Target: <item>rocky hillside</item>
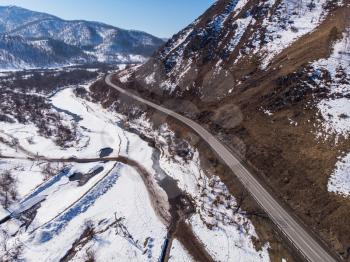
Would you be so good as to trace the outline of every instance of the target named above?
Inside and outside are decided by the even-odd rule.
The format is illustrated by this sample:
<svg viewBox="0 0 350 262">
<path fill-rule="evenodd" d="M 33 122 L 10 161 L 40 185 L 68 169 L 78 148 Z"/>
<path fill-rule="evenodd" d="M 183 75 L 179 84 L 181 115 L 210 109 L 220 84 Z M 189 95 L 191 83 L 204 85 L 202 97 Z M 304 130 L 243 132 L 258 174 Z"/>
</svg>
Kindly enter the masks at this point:
<svg viewBox="0 0 350 262">
<path fill-rule="evenodd" d="M 13 6 L 0 7 L 1 61 L 1 68 L 8 68 L 36 67 L 45 66 L 52 66 L 58 64 L 65 64 L 87 62 L 105 62 L 109 63 L 122 62 L 144 62 L 158 47 L 164 43 L 163 40 L 143 32 L 125 30 L 97 22 L 79 21 L 66 21 L 54 16 L 42 13 L 35 12 L 25 9 Z M 22 45 L 26 45 L 26 54 L 37 54 L 26 57 L 21 56 Z M 50 57 L 49 61 L 46 57 Z"/>
<path fill-rule="evenodd" d="M 349 21 L 350 13 L 349 1 L 319 0 L 300 1 L 296 0 L 219 0 L 198 19 L 168 41 L 153 58 L 141 67 L 123 72 L 116 80 L 122 85 L 136 89 L 148 96 L 191 117 L 206 126 L 231 148 L 239 151 L 241 156 L 272 189 L 276 195 L 287 205 L 334 250 L 345 259 L 350 259 L 350 225 L 348 219 L 350 212 L 350 181 L 349 177 L 350 131 L 350 109 L 349 105 L 350 71 Z"/>
</svg>

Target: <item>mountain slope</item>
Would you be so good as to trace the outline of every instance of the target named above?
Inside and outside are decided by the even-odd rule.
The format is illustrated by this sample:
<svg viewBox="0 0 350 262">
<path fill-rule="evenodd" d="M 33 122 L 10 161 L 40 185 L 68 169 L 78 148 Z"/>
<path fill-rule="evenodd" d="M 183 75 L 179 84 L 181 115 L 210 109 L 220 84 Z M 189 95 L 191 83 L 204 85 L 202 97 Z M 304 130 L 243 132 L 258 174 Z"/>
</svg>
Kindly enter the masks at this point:
<svg viewBox="0 0 350 262">
<path fill-rule="evenodd" d="M 151 67 L 153 63 L 160 67 L 158 71 L 166 74 L 164 75 L 159 74 L 158 78 L 165 78 L 162 87 L 170 92 L 176 90 L 182 92 L 187 89 L 194 79 L 194 88 L 203 92 L 207 90 L 203 77 L 211 70 L 210 74 L 221 75 L 224 70 L 229 71 L 234 81 L 239 82 L 239 77 L 253 72 L 257 69 L 267 69 L 275 57 L 299 38 L 313 31 L 326 18 L 328 13 L 334 8 L 330 1 L 321 0 L 307 2 L 286 0 L 282 1 L 245 1 L 228 0 L 219 1 L 214 5 L 202 16 L 167 42 L 165 46 L 159 50 L 158 54 L 145 67 Z M 165 82 L 175 75 L 176 81 Z"/>
<path fill-rule="evenodd" d="M 0 35 L 0 48 L 1 52 L 0 59 L 0 67 L 7 69 L 15 68 L 17 69 L 35 67 L 44 67 L 48 65 L 53 66 L 63 64 L 71 64 L 84 63 L 95 60 L 92 56 L 85 53 L 79 48 L 75 46 L 69 45 L 59 41 L 51 39 L 27 39 L 17 36 Z"/>
<path fill-rule="evenodd" d="M 350 228 L 348 220 L 350 210 L 348 169 L 350 148 L 349 107 L 349 38 L 350 14 L 349 1 L 329 1 L 325 0 L 293 1 L 220 0 L 194 22 L 171 39 L 143 66 L 123 72 L 115 79 L 120 85 L 134 89 L 196 120 L 216 134 L 226 145 L 239 152 L 241 156 L 274 191 L 303 221 L 345 259 L 350 259 Z"/>
<path fill-rule="evenodd" d="M 8 36 L 19 36 L 30 41 L 39 39 L 50 42 L 51 40 L 60 41 L 62 46 L 66 46 L 70 49 L 76 48 L 77 57 L 73 60 L 93 62 L 95 61 L 112 63 L 115 62 L 141 62 L 146 60 L 159 46 L 163 44 L 163 40 L 143 32 L 122 29 L 96 22 L 80 21 L 66 21 L 51 15 L 36 12 L 13 6 L 7 7 L 0 7 L 0 34 Z M 33 67 L 42 66 L 47 61 L 44 56 L 41 62 L 29 64 Z M 2 53 L 7 51 L 8 55 L 16 57 L 17 54 L 10 49 L 3 49 Z M 48 65 L 63 63 L 62 61 L 53 59 L 53 63 L 49 63 Z M 71 57 L 65 63 L 71 63 Z M 17 67 L 19 67 L 24 63 L 18 63 Z M 8 64 L 11 65 L 11 60 Z"/>
<path fill-rule="evenodd" d="M 46 14 L 37 12 L 33 12 L 26 9 L 14 6 L 1 6 L 0 9 L 0 32 L 3 33 L 10 31 L 27 24 L 33 22 L 40 20 L 47 19 L 52 19 L 56 18 L 56 17 Z"/>
</svg>

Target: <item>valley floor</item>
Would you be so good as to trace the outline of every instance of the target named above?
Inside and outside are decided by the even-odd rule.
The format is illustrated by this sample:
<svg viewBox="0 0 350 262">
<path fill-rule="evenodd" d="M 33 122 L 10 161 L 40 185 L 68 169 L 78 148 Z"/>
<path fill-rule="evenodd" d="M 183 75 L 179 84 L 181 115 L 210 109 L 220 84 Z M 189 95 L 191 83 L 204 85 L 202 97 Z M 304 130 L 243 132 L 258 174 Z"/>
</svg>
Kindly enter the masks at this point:
<svg viewBox="0 0 350 262">
<path fill-rule="evenodd" d="M 170 261 L 188 261 L 203 257 L 209 261 L 229 261 L 233 258 L 237 261 L 269 261 L 269 243 L 265 243 L 261 249 L 257 250 L 253 243 L 257 236 L 254 226 L 218 177 L 208 175 L 201 167 L 199 152 L 187 144 L 182 156 L 174 154 L 170 148 L 176 136 L 165 123 L 155 129 L 144 115 L 132 121 L 125 116 L 103 108 L 89 99 L 78 96 L 76 86 L 63 89 L 50 98 L 49 102 L 60 116 L 60 122 L 74 131 L 75 139 L 59 147 L 51 137 L 40 134 L 36 125 L 32 123 L 22 124 L 16 121 L 1 123 L 0 140 L 1 156 L 0 169 L 2 173 L 9 171 L 14 181 L 12 201 L 0 200 L 3 207 L 0 212 L 1 257 L 7 262 L 19 257 L 27 261 L 86 261 L 93 258 L 97 261 L 158 261 L 164 257 Z M 194 250 L 185 246 L 187 242 L 175 237 L 178 230 L 189 232 L 187 236 L 197 248 Z M 80 159 L 92 159 L 101 160 L 89 163 L 75 163 Z M 89 84 L 79 87 L 89 93 Z M 104 161 L 103 158 L 115 158 L 115 160 Z M 124 161 L 117 161 L 120 156 Z M 54 163 L 48 160 L 55 159 Z M 65 159 L 61 162 L 56 159 Z"/>
</svg>

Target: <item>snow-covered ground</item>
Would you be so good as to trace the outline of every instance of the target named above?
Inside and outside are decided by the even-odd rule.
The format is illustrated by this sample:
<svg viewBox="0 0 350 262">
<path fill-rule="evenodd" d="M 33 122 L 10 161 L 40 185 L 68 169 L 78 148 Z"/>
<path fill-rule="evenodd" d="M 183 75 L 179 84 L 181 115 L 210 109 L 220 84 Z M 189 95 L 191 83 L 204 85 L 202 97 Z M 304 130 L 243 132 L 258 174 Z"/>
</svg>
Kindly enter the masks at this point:
<svg viewBox="0 0 350 262">
<path fill-rule="evenodd" d="M 180 187 L 185 189 L 192 197 L 196 203 L 197 208 L 196 214 L 191 217 L 188 222 L 192 227 L 196 236 L 202 241 L 209 252 L 217 261 L 229 261 L 233 257 L 240 261 L 269 261 L 268 245 L 264 246 L 263 251 L 257 252 L 252 242 L 252 237 L 257 237 L 254 227 L 250 221 L 245 216 L 244 211 L 240 209 L 235 210 L 237 203 L 234 197 L 230 195 L 226 187 L 218 177 L 214 177 L 208 178 L 199 167 L 198 152 L 194 157 L 194 161 L 187 166 L 180 168 L 174 178 L 178 179 Z M 169 170 L 171 164 L 163 170 Z"/>
<path fill-rule="evenodd" d="M 322 124 L 323 126 L 323 130 L 327 133 L 334 134 L 337 136 L 343 136 L 348 137 L 350 132 L 350 99 L 343 97 L 345 98 L 331 99 L 333 98 L 325 99 L 318 103 L 318 107 L 322 115 L 325 120 Z"/>
<path fill-rule="evenodd" d="M 118 236 L 113 228 L 101 234 L 100 238 L 91 242 L 89 248 L 95 247 L 99 261 L 112 261 L 117 257 L 123 260 L 135 259 L 139 261 L 154 256 L 153 261 L 159 257 L 162 244 L 167 233 L 166 229 L 153 210 L 146 188 L 139 174 L 133 168 L 115 162 L 66 165 L 57 175 L 44 182 L 42 162 L 31 163 L 25 160 L 9 160 L 1 163 L 1 170 L 12 170 L 18 181 L 18 190 L 21 203 L 26 203 L 33 199 L 45 198 L 26 232 L 22 228 L 13 242 L 22 241 L 25 246 L 23 255 L 27 261 L 57 261 L 64 256 L 75 240 L 79 238 L 83 231 L 86 220 L 92 220 L 94 226 L 103 220 L 102 227 L 115 220 L 115 214 L 124 218 L 125 225 L 129 228 L 132 235 L 139 244 L 130 246 L 130 240 L 124 236 Z M 107 111 L 98 105 L 76 98 L 72 89 L 66 89 L 56 94 L 52 99 L 52 104 L 58 108 L 69 111 L 64 120 L 70 122 L 78 121 L 79 137 L 77 144 L 67 149 L 60 148 L 50 139 L 39 136 L 34 125 L 6 124 L 2 125 L 2 135 L 8 134 L 17 139 L 24 150 L 17 152 L 10 147 L 1 145 L 2 154 L 10 156 L 25 156 L 27 151 L 50 158 L 67 158 L 73 156 L 79 158 L 98 157 L 102 148 L 110 147 L 114 149 L 112 156 L 125 155 L 143 164 L 152 173 L 152 149 L 135 134 L 127 133 L 117 125 L 122 117 Z M 99 168 L 104 169 L 85 184 L 79 187 L 77 182 L 70 181 L 69 177 L 76 173 L 86 174 Z M 142 243 L 149 237 L 153 244 L 144 247 Z M 83 250 L 78 254 L 83 262 L 82 256 L 86 255 Z M 15 212 L 19 204 L 10 207 Z M 146 248 L 147 254 L 143 255 Z"/>
<path fill-rule="evenodd" d="M 345 197 L 350 197 L 350 153 L 343 158 L 338 161 L 335 171 L 334 171 L 329 180 L 328 186 L 328 190 L 329 192 L 333 192 L 341 195 Z"/>
<path fill-rule="evenodd" d="M 262 52 L 266 52 L 266 56 L 262 63 L 262 67 L 265 68 L 273 58 L 275 56 L 294 42 L 301 37 L 313 31 L 325 18 L 327 13 L 324 7 L 328 0 L 302 1 L 297 1 L 283 0 L 279 6 L 277 11 L 272 16 L 265 19 L 263 25 L 267 28 L 266 38 L 268 41 L 267 45 L 263 48 Z M 275 1 L 269 1 L 272 7 Z"/>
<path fill-rule="evenodd" d="M 350 102 L 349 98 L 350 90 L 350 43 L 349 30 L 343 33 L 341 38 L 334 43 L 332 54 L 327 58 L 318 60 L 312 64 L 314 71 L 316 86 L 327 89 L 329 94 L 318 102 L 317 106 L 322 118 L 317 126 L 318 137 L 324 139 L 331 137 L 335 137 L 335 145 L 343 138 L 349 138 L 350 132 Z M 328 190 L 344 196 L 350 196 L 349 156 L 349 154 L 337 162 L 334 172 L 331 175 L 328 185 Z M 327 73 L 328 78 L 324 77 Z"/>
<path fill-rule="evenodd" d="M 0 143 L 1 154 L 14 157 L 41 156 L 49 158 L 98 158 L 102 149 L 108 148 L 113 149 L 109 157 L 123 156 L 140 164 L 150 175 L 150 180 L 154 182 L 157 199 L 156 205 L 149 188 L 152 183 L 145 182 L 142 176 L 133 166 L 113 161 L 81 164 L 74 163 L 50 164 L 52 175 L 48 175 L 45 171 L 48 167 L 44 160 L 31 161 L 23 159 L 5 159 L 0 162 L 0 171 L 11 170 L 17 181 L 18 201 L 11 205 L 8 210 L 19 213 L 30 207 L 20 219 L 26 221 L 25 226 L 15 218 L 1 225 L 2 230 L 0 235 L 13 250 L 21 250 L 23 261 L 58 261 L 65 256 L 72 261 L 84 261 L 93 255 L 99 261 L 158 261 L 167 235 L 167 226 L 156 209 L 162 202 L 167 202 L 167 196 L 158 183 L 168 176 L 178 181 L 178 186 L 195 200 L 196 215 L 186 221 L 193 227 L 195 234 L 215 260 L 224 260 L 234 256 L 240 260 L 265 261 L 269 259 L 267 246 L 261 251 L 256 251 L 251 237 L 256 237 L 255 229 L 242 210 L 235 210 L 236 201 L 229 193 L 218 177 L 208 178 L 200 168 L 199 153 L 191 147 L 193 157 L 188 161 L 170 153 L 168 142 L 175 136 L 165 123 L 158 129 L 153 129 L 149 121 L 143 116 L 129 123 L 131 127 L 146 135 L 155 139 L 157 147 L 161 148 L 158 164 L 152 147 L 135 133 L 122 128 L 124 116 L 75 95 L 74 88 L 70 87 L 60 91 L 51 98 L 51 102 L 60 112 L 62 120 L 67 126 L 76 126 L 78 139 L 67 148 L 58 147 L 52 139 L 40 136 L 35 124 L 1 123 L 0 136 L 6 141 L 18 140 L 16 148 Z M 175 239 L 170 253 L 171 261 L 190 261 L 190 252 Z M 79 181 L 79 174 L 89 178 Z M 0 249 L 1 254 L 5 257 L 9 254 Z M 165 203 L 165 209 L 170 207 Z M 84 86 L 88 91 L 88 84 Z"/>
<path fill-rule="evenodd" d="M 243 36 L 247 29 L 250 25 L 255 23 L 255 19 L 254 19 L 250 16 L 249 16 L 245 18 L 237 19 L 235 22 L 235 24 L 237 28 L 234 36 L 231 40 L 226 48 L 228 51 L 228 52 L 232 53 L 235 49 L 241 40 L 242 36 Z"/>
<path fill-rule="evenodd" d="M 318 107 L 324 119 L 323 129 L 329 133 L 330 133 L 347 137 L 350 133 L 350 100 L 346 97 L 350 92 L 350 32 L 346 31 L 343 35 L 341 39 L 334 44 L 333 51 L 329 58 L 319 60 L 314 63 L 313 67 L 318 70 L 327 70 L 331 78 L 327 83 L 320 82 L 321 86 L 328 88 L 332 96 L 319 102 Z"/>
<path fill-rule="evenodd" d="M 179 241 L 175 240 L 174 240 L 172 244 L 172 247 L 170 252 L 169 261 L 172 262 L 187 262 L 192 260 L 192 258 L 191 256 L 182 245 Z"/>
<path fill-rule="evenodd" d="M 124 261 L 131 260 L 142 261 L 148 258 L 156 260 L 161 252 L 161 246 L 167 232 L 166 229 L 159 220 L 152 208 L 149 197 L 141 179 L 135 170 L 129 167 L 121 165 L 114 170 L 109 179 L 101 182 L 101 187 L 95 187 L 94 192 L 82 199 L 55 220 L 41 228 L 29 237 L 28 244 L 32 247 L 25 250 L 25 257 L 29 258 L 28 261 L 57 261 L 64 256 L 75 240 L 79 238 L 86 226 L 86 221 L 92 221 L 99 224 L 95 227 L 96 234 L 90 242 L 78 252 L 74 261 L 83 261 L 86 254 L 86 250 L 94 250 L 99 261 L 113 261 L 117 259 Z M 118 229 L 112 226 L 105 232 L 97 233 L 104 229 L 121 217 L 125 226 L 132 236 L 135 243 L 131 243 L 131 238 L 123 235 Z M 153 238 L 153 245 L 143 246 L 143 244 L 147 238 Z M 90 205 L 89 200 L 95 200 Z M 142 255 L 147 251 L 147 256 Z M 105 189 L 102 187 L 111 187 Z"/>
</svg>

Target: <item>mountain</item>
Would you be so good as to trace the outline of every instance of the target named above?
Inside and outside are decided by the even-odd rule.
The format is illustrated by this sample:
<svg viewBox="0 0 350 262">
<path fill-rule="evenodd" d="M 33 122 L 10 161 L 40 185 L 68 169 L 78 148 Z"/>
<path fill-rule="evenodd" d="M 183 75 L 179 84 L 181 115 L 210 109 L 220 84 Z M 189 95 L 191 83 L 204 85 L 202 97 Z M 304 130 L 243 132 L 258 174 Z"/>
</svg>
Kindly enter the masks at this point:
<svg viewBox="0 0 350 262">
<path fill-rule="evenodd" d="M 81 62 L 105 62 L 109 63 L 130 62 L 142 62 L 152 55 L 155 50 L 165 42 L 163 40 L 143 32 L 130 30 L 125 30 L 97 22 L 79 21 L 67 21 L 48 14 L 35 12 L 15 6 L 5 6 L 0 8 L 0 21 L 1 47 L 1 61 L 9 68 L 20 68 L 24 65 L 27 67 L 50 66 L 58 64 L 65 64 Z M 23 46 L 24 42 L 26 46 L 26 54 L 36 54 L 40 56 L 19 56 L 16 52 L 16 45 Z"/>
<path fill-rule="evenodd" d="M 115 79 L 122 86 L 139 90 L 144 95 L 194 119 L 206 127 L 228 146 L 239 153 L 244 161 L 271 187 L 276 195 L 287 205 L 334 250 L 345 259 L 350 259 L 350 226 L 348 219 L 350 212 L 350 182 L 349 178 L 350 162 L 350 93 L 350 1 L 314 0 L 305 1 L 293 0 L 269 1 L 253 0 L 219 0 L 194 22 L 173 37 L 146 63 L 140 67 L 121 72 Z"/>
<path fill-rule="evenodd" d="M 163 87 L 171 93 L 175 91 L 183 93 L 189 86 L 193 89 L 224 94 L 226 90 L 203 86 L 203 77 L 212 69 L 211 75 L 216 74 L 220 75 L 229 71 L 233 79 L 237 83 L 244 77 L 259 69 L 266 72 L 274 66 L 279 54 L 297 40 L 313 31 L 325 20 L 333 9 L 337 7 L 337 2 L 323 0 L 302 2 L 297 0 L 278 3 L 274 1 L 247 1 L 228 0 L 217 2 L 203 15 L 168 41 L 152 60 L 142 68 L 157 66 L 158 77 L 163 78 Z M 177 79 L 172 82 L 172 78 Z M 192 80 L 196 80 L 192 85 Z"/>
<path fill-rule="evenodd" d="M 0 68 L 7 68 L 11 67 L 24 68 L 29 68 L 34 66 L 39 67 L 44 67 L 48 65 L 55 66 L 70 63 L 70 64 L 85 63 L 89 61 L 93 61 L 94 57 L 85 53 L 79 48 L 75 46 L 68 45 L 63 42 L 48 38 L 49 39 L 28 39 L 18 36 L 0 35 Z"/>
</svg>

